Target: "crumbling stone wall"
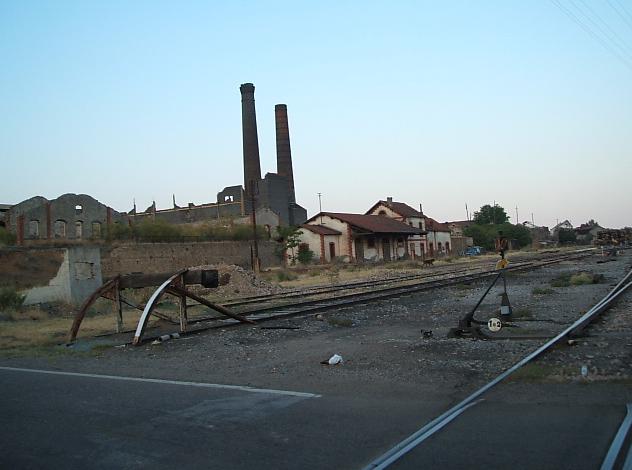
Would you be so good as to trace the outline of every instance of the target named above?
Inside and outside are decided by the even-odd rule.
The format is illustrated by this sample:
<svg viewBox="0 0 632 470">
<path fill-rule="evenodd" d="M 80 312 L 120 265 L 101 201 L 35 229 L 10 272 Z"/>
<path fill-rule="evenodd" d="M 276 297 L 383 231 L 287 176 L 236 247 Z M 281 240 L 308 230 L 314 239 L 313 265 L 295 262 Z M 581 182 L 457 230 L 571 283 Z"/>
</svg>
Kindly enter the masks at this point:
<svg viewBox="0 0 632 470">
<path fill-rule="evenodd" d="M 104 237 L 107 224 L 127 221 L 125 215 L 117 212 L 87 194 L 74 194 L 68 193 L 50 201 L 40 196 L 33 197 L 11 207 L 6 216 L 8 229 L 17 235 L 19 245 L 25 240 L 52 239 L 67 239 L 71 240 L 86 239 L 98 239 Z"/>
<path fill-rule="evenodd" d="M 98 246 L 74 246 L 66 248 L 9 248 L 0 250 L 0 285 L 12 287 L 26 295 L 25 304 L 28 305 L 46 302 L 63 302 L 76 305 L 80 305 L 90 294 L 102 284 L 100 257 L 100 250 Z"/>
<path fill-rule="evenodd" d="M 125 244 L 102 250 L 102 262 L 103 276 L 106 278 L 121 274 L 136 272 L 152 273 L 175 272 L 181 269 L 194 266 L 223 263 L 228 264 L 235 264 L 248 269 L 251 265 L 251 241 L 223 241 L 218 242 Z M 270 241 L 261 241 L 257 244 L 262 267 L 280 266 L 280 259 L 275 253 L 276 242 Z"/>
</svg>

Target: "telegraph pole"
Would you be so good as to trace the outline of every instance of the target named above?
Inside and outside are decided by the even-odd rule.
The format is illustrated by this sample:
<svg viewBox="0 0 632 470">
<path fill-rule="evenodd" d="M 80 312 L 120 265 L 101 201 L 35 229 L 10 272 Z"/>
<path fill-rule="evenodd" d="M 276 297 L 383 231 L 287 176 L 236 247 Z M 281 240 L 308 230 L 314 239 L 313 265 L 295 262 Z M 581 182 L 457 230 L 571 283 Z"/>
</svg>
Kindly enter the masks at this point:
<svg viewBox="0 0 632 470">
<path fill-rule="evenodd" d="M 516 225 L 520 224 L 519 223 L 518 210 L 518 206 L 515 207 L 516 213 Z"/>
<path fill-rule="evenodd" d="M 258 273 L 260 269 L 260 263 L 258 255 L 258 239 L 257 235 L 256 212 L 256 197 L 255 193 L 256 189 L 256 182 L 251 179 L 250 186 L 251 214 L 251 221 L 253 229 L 253 252 L 252 267 L 254 272 Z"/>
<path fill-rule="evenodd" d="M 321 199 L 322 193 L 318 192 L 319 206 L 320 220 L 320 224 L 323 225 L 322 214 L 322 204 Z"/>
</svg>

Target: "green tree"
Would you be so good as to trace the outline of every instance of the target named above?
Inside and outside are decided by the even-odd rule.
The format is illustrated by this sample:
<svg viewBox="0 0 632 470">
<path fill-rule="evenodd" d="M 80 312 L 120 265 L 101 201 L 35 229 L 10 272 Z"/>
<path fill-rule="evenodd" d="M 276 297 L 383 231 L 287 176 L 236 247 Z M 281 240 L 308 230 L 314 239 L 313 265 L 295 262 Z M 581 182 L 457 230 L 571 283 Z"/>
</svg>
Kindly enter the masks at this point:
<svg viewBox="0 0 632 470">
<path fill-rule="evenodd" d="M 294 264 L 296 260 L 295 249 L 301 244 L 300 237 L 303 232 L 296 226 L 280 227 L 277 227 L 278 240 L 280 244 L 278 254 L 283 258 L 286 253 L 291 264 Z"/>
<path fill-rule="evenodd" d="M 577 239 L 576 232 L 572 229 L 560 229 L 558 232 L 558 239 L 559 243 L 565 244 L 566 243 L 575 243 Z"/>
<path fill-rule="evenodd" d="M 498 205 L 492 206 L 487 204 L 481 207 L 478 211 L 474 213 L 474 220 L 475 224 L 483 225 L 488 224 L 502 224 L 508 221 L 509 219 L 504 208 Z"/>
<path fill-rule="evenodd" d="M 298 247 L 298 253 L 297 258 L 300 264 L 309 264 L 313 260 L 314 256 L 314 252 L 309 249 L 309 245 L 306 243 L 300 243 Z"/>
<path fill-rule="evenodd" d="M 464 230 L 464 234 L 473 238 L 475 245 L 484 247 L 486 249 L 492 251 L 495 249 L 495 240 L 498 236 L 499 231 L 502 231 L 504 237 L 510 240 L 515 240 L 520 248 L 531 244 L 532 240 L 530 232 L 527 228 L 521 225 L 513 225 L 507 222 L 502 224 L 497 224 L 479 225 L 475 224 L 468 227 Z"/>
</svg>

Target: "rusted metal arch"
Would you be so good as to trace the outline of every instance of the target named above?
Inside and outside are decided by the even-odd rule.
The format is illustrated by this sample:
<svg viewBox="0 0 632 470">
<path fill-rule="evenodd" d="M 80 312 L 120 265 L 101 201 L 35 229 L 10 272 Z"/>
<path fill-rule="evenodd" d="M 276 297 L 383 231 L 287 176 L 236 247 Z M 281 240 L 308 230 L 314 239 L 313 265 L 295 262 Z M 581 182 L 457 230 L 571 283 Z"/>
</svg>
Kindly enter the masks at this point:
<svg viewBox="0 0 632 470">
<path fill-rule="evenodd" d="M 246 318 L 218 305 L 214 304 L 186 289 L 185 276 L 189 269 L 185 269 L 178 272 L 171 276 L 158 287 L 151 296 L 144 308 L 135 332 L 133 341 L 133 345 L 139 345 L 142 341 L 142 337 L 148 321 L 155 307 L 162 296 L 166 293 L 173 295 L 179 298 L 180 302 L 180 328 L 181 332 L 186 332 L 188 322 L 187 313 L 187 305 L 186 301 L 187 297 L 220 313 L 244 323 L 255 324 L 255 322 Z"/>
<path fill-rule="evenodd" d="M 69 342 L 74 342 L 78 333 L 79 329 L 88 309 L 95 303 L 98 298 L 103 297 L 107 298 L 116 302 L 115 308 L 117 309 L 117 330 L 120 330 L 122 323 L 122 310 L 119 289 L 120 276 L 118 276 L 103 284 L 103 285 L 92 293 L 92 295 L 85 300 L 74 318 L 69 337 Z"/>
<path fill-rule="evenodd" d="M 182 277 L 189 270 L 185 269 L 174 274 L 161 284 L 152 294 L 144 308 L 140 318 L 134 335 L 133 344 L 136 345 L 140 344 L 142 336 L 146 327 L 150 315 L 158 302 L 165 292 L 167 287 L 174 281 Z M 181 282 L 183 282 L 182 278 Z"/>
</svg>

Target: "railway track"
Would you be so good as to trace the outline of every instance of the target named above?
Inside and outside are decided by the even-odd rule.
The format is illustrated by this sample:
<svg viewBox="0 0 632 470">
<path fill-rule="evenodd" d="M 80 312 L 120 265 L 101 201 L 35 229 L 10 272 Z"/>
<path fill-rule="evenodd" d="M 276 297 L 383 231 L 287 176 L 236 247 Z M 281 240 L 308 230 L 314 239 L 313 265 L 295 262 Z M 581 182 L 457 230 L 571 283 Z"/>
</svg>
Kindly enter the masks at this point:
<svg viewBox="0 0 632 470">
<path fill-rule="evenodd" d="M 233 309 L 234 312 L 256 323 L 311 314 L 405 296 L 432 289 L 452 286 L 458 284 L 475 282 L 498 275 L 498 270 L 479 270 L 475 272 L 457 275 L 452 272 L 444 273 L 442 277 L 431 279 L 415 276 L 394 285 L 386 285 L 382 282 L 359 283 L 364 285 L 362 290 L 338 294 L 341 288 L 321 290 L 311 294 L 307 293 L 302 296 L 301 300 L 289 303 L 278 304 L 273 301 L 285 300 L 275 296 L 261 297 L 256 308 L 248 309 Z M 568 260 L 579 259 L 592 254 L 591 250 L 580 251 L 541 260 L 517 263 L 506 269 L 505 272 L 515 272 L 538 268 Z M 193 333 L 209 329 L 226 327 L 240 324 L 238 320 L 217 316 L 212 317 L 192 318 L 188 322 L 197 326 L 186 333 Z M 343 290 L 351 289 L 348 284 Z"/>
<path fill-rule="evenodd" d="M 578 335 L 603 312 L 611 306 L 616 299 L 632 286 L 632 269 L 623 277 L 611 291 L 588 311 L 556 336 L 520 360 L 514 365 L 485 385 L 477 390 L 459 403 L 428 423 L 370 463 L 364 470 L 372 470 L 385 469 L 409 452 L 420 445 L 427 439 L 454 420 L 461 414 L 481 401 L 481 396 L 519 369 L 537 358 L 568 338 Z M 611 469 L 616 461 L 626 456 L 621 454 L 628 451 L 624 447 L 625 436 L 622 437 L 618 435 L 627 433 L 632 421 L 632 418 L 627 418 L 625 431 L 620 431 L 613 442 L 611 447 L 603 462 L 602 469 Z M 632 462 L 632 456 L 628 455 L 626 462 Z"/>
<path fill-rule="evenodd" d="M 344 290 L 369 288 L 412 281 L 448 276 L 454 274 L 464 274 L 486 272 L 489 260 L 475 262 L 475 266 L 457 266 L 446 269 L 438 268 L 438 271 L 402 274 L 385 279 L 354 281 L 339 283 L 334 286 L 318 286 L 291 290 L 282 293 L 251 296 L 228 300 L 221 305 L 232 308 L 247 305 L 286 299 L 331 293 Z M 594 251 L 591 249 L 583 249 L 560 255 L 558 252 L 545 254 L 535 259 L 527 260 L 525 256 L 514 256 L 513 268 L 518 267 L 526 263 L 564 258 L 572 255 Z"/>
</svg>

